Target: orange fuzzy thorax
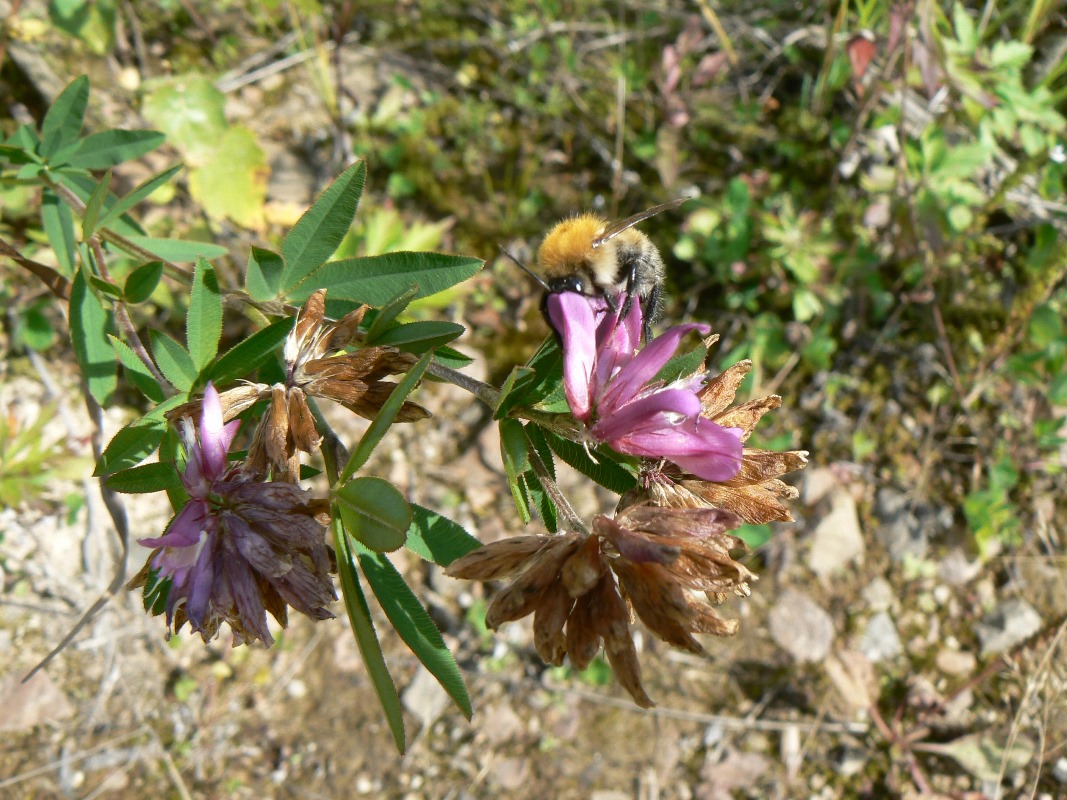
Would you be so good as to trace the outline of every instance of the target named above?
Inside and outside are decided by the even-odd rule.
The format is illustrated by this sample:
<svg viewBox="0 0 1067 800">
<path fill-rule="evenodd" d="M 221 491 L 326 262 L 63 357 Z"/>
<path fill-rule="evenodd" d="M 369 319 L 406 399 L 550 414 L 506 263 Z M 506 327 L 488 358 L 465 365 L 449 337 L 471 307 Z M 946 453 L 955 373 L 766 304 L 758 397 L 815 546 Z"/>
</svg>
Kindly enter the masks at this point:
<svg viewBox="0 0 1067 800">
<path fill-rule="evenodd" d="M 587 213 L 560 222 L 551 229 L 538 250 L 537 261 L 545 277 L 549 279 L 569 274 L 592 258 L 595 252 L 592 247 L 592 243 L 607 227 L 607 221 L 595 214 Z"/>
</svg>

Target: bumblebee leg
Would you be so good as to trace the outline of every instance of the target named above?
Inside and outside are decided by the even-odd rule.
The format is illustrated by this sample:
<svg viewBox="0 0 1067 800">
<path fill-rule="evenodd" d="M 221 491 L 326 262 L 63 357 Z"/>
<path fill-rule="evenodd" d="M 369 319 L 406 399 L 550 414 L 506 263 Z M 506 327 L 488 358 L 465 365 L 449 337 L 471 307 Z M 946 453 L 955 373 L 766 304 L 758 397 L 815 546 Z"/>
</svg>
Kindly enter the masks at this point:
<svg viewBox="0 0 1067 800">
<path fill-rule="evenodd" d="M 628 264 L 625 294 L 625 298 L 620 317 L 620 319 L 625 319 L 631 308 L 635 297 L 637 293 L 637 274 L 638 260 L 634 259 Z"/>
<path fill-rule="evenodd" d="M 646 302 L 643 319 L 643 335 L 645 344 L 652 339 L 651 326 L 652 322 L 657 320 L 662 312 L 663 298 L 662 288 L 657 284 L 653 284 Z"/>
<path fill-rule="evenodd" d="M 617 302 L 614 296 L 608 292 L 606 292 L 602 295 L 609 310 L 613 314 L 618 313 L 619 309 Z M 625 315 L 625 310 L 622 314 Z"/>
</svg>

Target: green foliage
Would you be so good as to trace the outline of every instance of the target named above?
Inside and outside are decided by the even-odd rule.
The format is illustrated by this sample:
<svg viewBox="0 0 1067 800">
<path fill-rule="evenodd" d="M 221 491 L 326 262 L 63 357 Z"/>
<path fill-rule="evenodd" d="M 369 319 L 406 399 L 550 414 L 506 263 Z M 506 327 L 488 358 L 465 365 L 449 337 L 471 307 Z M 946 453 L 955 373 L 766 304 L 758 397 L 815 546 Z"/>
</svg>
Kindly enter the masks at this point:
<svg viewBox="0 0 1067 800">
<path fill-rule="evenodd" d="M 27 424 L 19 419 L 12 409 L 5 409 L 0 415 L 0 502 L 6 507 L 17 507 L 20 503 L 32 501 L 40 495 L 56 477 L 73 478 L 83 471 L 87 463 L 81 458 L 73 458 L 60 441 L 45 437 L 45 427 L 54 416 L 56 409 L 54 405 L 41 407 L 39 415 Z"/>
</svg>

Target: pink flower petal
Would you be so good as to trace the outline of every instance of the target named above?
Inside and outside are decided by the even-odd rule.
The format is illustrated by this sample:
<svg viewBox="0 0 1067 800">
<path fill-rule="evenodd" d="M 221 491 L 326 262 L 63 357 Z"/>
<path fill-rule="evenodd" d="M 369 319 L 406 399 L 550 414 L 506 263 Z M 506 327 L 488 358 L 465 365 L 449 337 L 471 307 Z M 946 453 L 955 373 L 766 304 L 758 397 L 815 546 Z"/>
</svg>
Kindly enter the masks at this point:
<svg viewBox="0 0 1067 800">
<path fill-rule="evenodd" d="M 226 458 L 229 444 L 233 437 L 224 425 L 219 395 L 210 381 L 206 386 L 203 399 L 200 426 L 200 439 L 201 465 L 205 478 L 211 481 L 221 476 L 226 470 Z"/>
<path fill-rule="evenodd" d="M 637 394 L 644 385 L 653 379 L 674 354 L 678 347 L 683 336 L 695 329 L 706 335 L 710 330 L 709 326 L 698 324 L 686 324 L 674 327 L 650 342 L 620 370 L 603 396 L 598 402 L 598 413 L 606 415 L 611 414 L 617 406 Z"/>
<path fill-rule="evenodd" d="M 153 548 L 165 547 L 174 548 L 190 547 L 199 543 L 209 516 L 208 504 L 204 501 L 194 498 L 188 501 L 174 518 L 162 536 L 154 538 L 144 538 L 136 540 L 143 546 Z"/>
<path fill-rule="evenodd" d="M 596 328 L 593 310 L 586 296 L 573 292 L 555 292 L 548 295 L 547 307 L 550 321 L 561 338 L 563 350 L 563 372 L 565 393 L 573 414 L 579 419 L 587 420 L 592 406 L 591 381 L 596 360 Z"/>
<path fill-rule="evenodd" d="M 601 417 L 590 430 L 593 436 L 609 441 L 616 440 L 638 431 L 644 432 L 673 427 L 671 416 L 690 417 L 700 414 L 701 406 L 700 401 L 694 393 L 682 390 L 666 389 L 652 393 L 628 403 L 610 415 Z"/>
</svg>

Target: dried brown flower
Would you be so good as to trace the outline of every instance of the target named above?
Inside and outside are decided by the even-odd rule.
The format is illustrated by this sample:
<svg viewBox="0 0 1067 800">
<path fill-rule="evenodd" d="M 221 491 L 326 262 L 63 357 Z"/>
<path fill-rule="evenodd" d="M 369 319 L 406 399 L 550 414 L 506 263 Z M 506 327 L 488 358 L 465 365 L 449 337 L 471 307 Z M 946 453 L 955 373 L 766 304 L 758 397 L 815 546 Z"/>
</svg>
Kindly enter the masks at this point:
<svg viewBox="0 0 1067 800">
<path fill-rule="evenodd" d="M 754 575 L 730 555 L 747 549 L 741 540 L 725 532 L 741 523 L 736 515 L 717 509 L 667 509 L 632 505 L 613 519 L 600 515 L 593 520 L 593 535 L 577 534 L 518 536 L 482 547 L 450 564 L 446 573 L 453 577 L 478 580 L 515 579 L 492 600 L 485 619 L 491 629 L 533 613 L 534 645 L 544 661 L 558 666 L 568 654 L 575 669 L 586 669 L 602 645 L 619 681 L 641 707 L 654 706 L 643 687 L 630 625 L 634 612 L 655 636 L 691 652 L 704 652 L 692 633 L 731 635 L 739 628 L 736 620 L 725 620 L 692 593 L 701 591 L 708 602 L 720 602 L 731 593 L 747 596 Z"/>
<path fill-rule="evenodd" d="M 369 307 L 361 306 L 335 322 L 324 324 L 326 290 L 318 290 L 309 297 L 300 311 L 284 346 L 286 381 L 278 384 L 245 383 L 222 392 L 220 398 L 225 422 L 231 420 L 260 400 L 269 400 L 270 404 L 255 432 L 246 463 L 247 470 L 264 476 L 270 471 L 274 479 L 296 482 L 299 472 L 299 452 L 314 453 L 322 442 L 306 399 L 311 396 L 331 400 L 368 419 L 373 419 L 395 388 L 395 384 L 383 378 L 407 371 L 418 357 L 387 346 L 371 346 L 348 352 L 343 349 L 356 338 L 358 327 Z M 429 412 L 415 403 L 404 402 L 396 421 L 409 422 L 429 417 Z M 167 416 L 171 420 L 200 413 L 200 401 L 192 401 L 170 411 Z"/>
<path fill-rule="evenodd" d="M 798 490 L 780 480 L 781 475 L 805 468 L 808 451 L 776 451 L 744 447 L 740 471 L 728 480 L 720 482 L 706 481 L 684 472 L 674 464 L 647 462 L 642 470 L 641 485 L 622 498 L 620 508 L 644 504 L 668 508 L 721 508 L 737 514 L 745 523 L 759 524 L 775 521 L 792 521 L 792 514 L 783 500 L 796 499 Z M 741 442 L 747 441 L 756 425 L 764 414 L 781 406 L 781 397 L 776 395 L 756 399 L 731 407 L 740 384 L 752 367 L 751 361 L 743 360 L 709 381 L 699 393 L 703 408 L 701 415 L 725 428 L 741 428 Z"/>
</svg>

